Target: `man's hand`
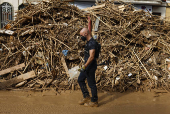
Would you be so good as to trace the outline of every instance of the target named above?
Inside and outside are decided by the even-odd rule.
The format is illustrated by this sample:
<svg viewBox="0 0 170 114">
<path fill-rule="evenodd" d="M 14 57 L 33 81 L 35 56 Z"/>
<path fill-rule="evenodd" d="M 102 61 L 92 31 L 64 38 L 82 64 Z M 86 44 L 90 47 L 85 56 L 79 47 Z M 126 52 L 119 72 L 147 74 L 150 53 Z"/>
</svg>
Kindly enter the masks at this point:
<svg viewBox="0 0 170 114">
<path fill-rule="evenodd" d="M 86 68 L 83 64 L 82 68 L 79 68 L 78 71 L 83 72 L 87 69 Z"/>
</svg>

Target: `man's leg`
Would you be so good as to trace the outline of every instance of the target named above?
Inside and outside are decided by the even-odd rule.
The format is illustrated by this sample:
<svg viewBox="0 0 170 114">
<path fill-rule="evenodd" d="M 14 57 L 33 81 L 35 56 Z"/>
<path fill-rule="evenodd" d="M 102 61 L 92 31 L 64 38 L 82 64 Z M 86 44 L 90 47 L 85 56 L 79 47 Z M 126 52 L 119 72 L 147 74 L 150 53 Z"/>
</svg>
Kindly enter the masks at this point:
<svg viewBox="0 0 170 114">
<path fill-rule="evenodd" d="M 92 102 L 97 102 L 98 101 L 97 90 L 95 78 L 95 72 L 96 70 L 97 69 L 93 68 L 88 71 L 90 72 L 87 72 L 87 78 L 88 84 L 91 89 L 92 96 L 91 101 Z"/>
<path fill-rule="evenodd" d="M 84 98 L 89 97 L 90 97 L 89 94 L 87 87 L 85 82 L 86 76 L 85 72 L 81 72 L 78 78 L 78 82 L 80 87 L 83 94 L 83 96 Z"/>
</svg>

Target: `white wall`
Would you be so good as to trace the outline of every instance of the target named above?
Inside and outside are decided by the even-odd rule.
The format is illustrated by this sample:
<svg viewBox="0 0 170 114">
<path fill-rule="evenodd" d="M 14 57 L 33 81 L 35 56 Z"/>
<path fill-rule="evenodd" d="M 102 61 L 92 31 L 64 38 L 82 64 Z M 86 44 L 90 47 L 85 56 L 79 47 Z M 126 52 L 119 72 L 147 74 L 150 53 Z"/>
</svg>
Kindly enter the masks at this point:
<svg viewBox="0 0 170 114">
<path fill-rule="evenodd" d="M 170 3 L 170 0 L 165 1 L 168 3 Z"/>
<path fill-rule="evenodd" d="M 161 7 L 153 6 L 152 10 L 153 8 L 153 13 L 156 12 L 160 13 L 158 12 L 160 12 L 162 17 L 164 18 L 166 15 L 166 7 L 163 7 L 159 6 Z"/>
<path fill-rule="evenodd" d="M 134 5 L 134 7 L 138 8 L 136 9 L 141 9 L 147 12 L 147 9 L 151 14 L 152 12 L 152 6 L 150 5 Z"/>
</svg>

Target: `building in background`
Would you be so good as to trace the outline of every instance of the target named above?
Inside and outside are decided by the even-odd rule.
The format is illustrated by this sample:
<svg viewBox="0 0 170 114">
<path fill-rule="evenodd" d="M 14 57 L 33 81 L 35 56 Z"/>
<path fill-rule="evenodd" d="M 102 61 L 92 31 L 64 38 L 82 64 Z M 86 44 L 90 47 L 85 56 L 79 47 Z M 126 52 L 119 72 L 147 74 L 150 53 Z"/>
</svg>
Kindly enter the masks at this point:
<svg viewBox="0 0 170 114">
<path fill-rule="evenodd" d="M 170 0 L 168 1 L 167 1 L 166 14 L 166 20 L 169 21 L 170 21 Z"/>
<path fill-rule="evenodd" d="M 10 20 L 14 20 L 14 16 L 16 13 L 17 10 L 18 12 L 18 9 L 21 9 L 25 7 L 26 0 L 0 0 L 0 28 L 4 27 L 9 21 Z M 30 2 L 43 1 L 41 0 L 27 0 Z"/>
<path fill-rule="evenodd" d="M 166 15 L 166 7 L 167 5 L 166 0 L 122 0 L 127 3 L 132 3 L 134 6 L 135 7 L 138 9 L 141 9 L 145 11 L 148 11 L 154 15 L 157 15 L 162 17 L 163 19 Z"/>
<path fill-rule="evenodd" d="M 134 5 L 135 8 L 136 6 L 136 9 L 142 9 L 146 11 L 148 10 L 151 13 L 155 15 L 158 15 L 164 17 L 166 16 L 166 8 L 167 4 L 166 0 L 120 0 L 126 3 L 130 3 Z M 74 0 L 74 5 L 76 5 L 81 9 L 95 5 L 95 2 L 97 1 L 101 2 L 99 1 L 103 1 L 104 0 Z M 111 1 L 115 1 L 115 4 L 119 4 L 119 2 L 115 0 L 109 0 Z"/>
</svg>

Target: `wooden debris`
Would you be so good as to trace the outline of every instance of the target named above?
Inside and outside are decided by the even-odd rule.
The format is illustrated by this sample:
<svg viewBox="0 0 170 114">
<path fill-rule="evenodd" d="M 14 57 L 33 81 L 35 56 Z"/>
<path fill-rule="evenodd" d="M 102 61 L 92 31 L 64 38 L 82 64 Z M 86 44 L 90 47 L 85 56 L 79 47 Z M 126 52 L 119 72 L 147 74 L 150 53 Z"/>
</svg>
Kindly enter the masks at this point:
<svg viewBox="0 0 170 114">
<path fill-rule="evenodd" d="M 14 84 L 16 84 L 25 80 L 36 77 L 35 73 L 36 72 L 32 71 L 30 72 L 29 72 L 25 74 L 20 75 L 14 78 L 8 80 L 1 83 L 0 84 L 0 89 L 4 89 L 13 85 Z"/>
<path fill-rule="evenodd" d="M 16 70 L 21 69 L 26 66 L 25 65 L 24 63 L 21 64 L 17 65 L 13 67 L 0 71 L 0 75 L 2 75 L 12 72 Z"/>
<path fill-rule="evenodd" d="M 86 11 L 99 9 L 105 7 L 105 4 L 101 4 L 103 5 L 99 5 L 90 7 L 83 9 L 82 10 Z"/>
<path fill-rule="evenodd" d="M 154 90 L 155 93 L 169 93 L 165 90 Z"/>
<path fill-rule="evenodd" d="M 19 83 L 14 87 L 18 87 L 17 88 L 22 86 L 28 81 L 23 81 Z"/>
<path fill-rule="evenodd" d="M 77 78 L 69 81 L 69 74 L 68 70 L 80 65 L 80 66 L 84 64 L 83 57 L 83 47 L 85 43 L 79 40 L 79 32 L 82 27 L 87 27 L 87 15 L 91 16 L 93 28 L 92 34 L 101 45 L 101 53 L 98 59 L 98 68 L 96 72 L 97 86 L 99 90 L 124 92 L 128 89 L 145 91 L 149 91 L 152 89 L 162 89 L 168 92 L 169 90 L 170 80 L 169 64 L 168 60 L 170 56 L 170 23 L 160 18 L 142 10 L 135 10 L 131 4 L 125 4 L 121 2 L 120 5 L 114 5 L 113 2 L 103 1 L 95 6 L 81 10 L 76 7 L 64 2 L 53 0 L 46 2 L 43 1 L 35 5 L 31 5 L 17 12 L 16 19 L 7 24 L 10 25 L 7 30 L 0 30 L 0 43 L 3 45 L 0 45 L 0 78 L 7 81 L 2 81 L 0 84 L 0 89 L 6 89 L 9 87 L 29 88 L 30 89 L 44 90 L 50 87 L 58 91 L 66 90 L 70 89 L 74 90 L 79 89 Z M 43 73 L 38 73 L 39 70 L 43 70 Z M 16 66 L 20 64 L 23 66 Z"/>
<path fill-rule="evenodd" d="M 68 77 L 71 77 L 69 75 L 68 68 L 66 64 L 65 60 L 62 56 L 61 61 L 62 63 Z"/>
<path fill-rule="evenodd" d="M 0 34 L 1 34 L 14 35 L 15 33 L 15 32 L 10 30 L 0 30 Z"/>
</svg>

